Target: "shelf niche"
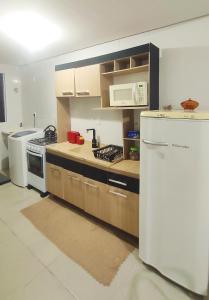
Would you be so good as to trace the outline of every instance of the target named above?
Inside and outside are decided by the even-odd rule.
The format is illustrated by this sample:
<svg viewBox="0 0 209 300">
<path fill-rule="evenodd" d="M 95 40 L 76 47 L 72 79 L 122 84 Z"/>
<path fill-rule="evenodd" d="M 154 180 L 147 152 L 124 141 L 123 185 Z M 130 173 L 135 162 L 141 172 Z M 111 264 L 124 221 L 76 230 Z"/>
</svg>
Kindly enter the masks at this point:
<svg viewBox="0 0 209 300">
<path fill-rule="evenodd" d="M 133 146 L 139 146 L 140 140 L 140 138 L 128 138 L 128 131 L 133 130 L 140 130 L 140 128 L 135 128 L 136 126 L 134 123 L 134 110 L 124 110 L 123 113 L 123 151 L 124 159 L 130 159 L 129 155 L 130 147 Z"/>
<path fill-rule="evenodd" d="M 120 58 L 100 64 L 100 73 L 101 95 L 101 108 L 107 108 L 118 109 L 116 108 L 110 106 L 109 89 L 110 85 L 128 83 L 135 83 L 141 81 L 147 81 L 148 87 L 148 92 L 147 90 L 148 98 L 148 104 L 146 108 L 150 109 L 150 91 L 152 87 L 151 84 L 153 81 L 151 71 L 153 68 L 151 64 L 153 57 L 151 60 L 151 52 L 146 52 L 133 55 L 128 57 Z M 138 106 L 133 109 L 144 109 Z M 129 109 L 128 107 L 118 108 L 121 109 Z"/>
</svg>

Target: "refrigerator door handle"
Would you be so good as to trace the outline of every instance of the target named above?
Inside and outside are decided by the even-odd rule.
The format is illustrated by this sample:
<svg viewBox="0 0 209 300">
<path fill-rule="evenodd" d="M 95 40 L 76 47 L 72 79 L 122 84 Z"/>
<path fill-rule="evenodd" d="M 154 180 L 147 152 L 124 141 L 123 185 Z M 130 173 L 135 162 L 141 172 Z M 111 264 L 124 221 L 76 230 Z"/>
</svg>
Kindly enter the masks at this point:
<svg viewBox="0 0 209 300">
<path fill-rule="evenodd" d="M 143 139 L 142 142 L 145 144 L 157 146 L 169 146 L 169 144 L 168 143 L 158 142 L 154 142 L 147 140 Z"/>
</svg>

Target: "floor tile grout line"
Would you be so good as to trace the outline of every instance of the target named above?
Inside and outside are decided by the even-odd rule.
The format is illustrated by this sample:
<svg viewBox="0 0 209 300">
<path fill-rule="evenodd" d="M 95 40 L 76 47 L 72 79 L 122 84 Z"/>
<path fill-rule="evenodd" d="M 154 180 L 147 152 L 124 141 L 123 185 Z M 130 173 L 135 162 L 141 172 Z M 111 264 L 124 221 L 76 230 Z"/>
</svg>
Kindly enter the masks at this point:
<svg viewBox="0 0 209 300">
<path fill-rule="evenodd" d="M 79 297 L 70 289 L 64 285 L 63 284 L 56 276 L 53 272 L 53 271 L 50 270 L 46 264 L 42 263 L 42 261 L 36 256 L 28 245 L 23 241 L 22 241 L 16 233 L 3 221 L 4 223 L 9 229 L 13 234 L 20 242 L 24 244 L 24 245 L 29 251 L 32 255 L 34 257 L 38 260 L 45 269 L 60 283 L 67 291 L 69 293 L 73 296 L 75 300 L 79 300 Z M 54 260 L 59 256 L 57 256 L 52 262 L 47 265 L 49 265 L 53 264 Z M 122 265 L 124 264 L 127 258 L 123 261 Z M 29 281 L 26 286 L 31 283 Z M 34 228 L 35 228 L 33 224 L 31 224 Z M 39 231 L 39 232 L 41 235 L 43 234 Z M 117 272 L 115 276 L 116 277 L 118 272 Z M 23 216 L 22 214 L 23 218 L 25 218 L 24 215 Z M 31 280 L 32 281 L 36 276 Z M 43 237 L 45 237 L 44 234 Z M 131 253 L 128 255 L 129 256 Z"/>
<path fill-rule="evenodd" d="M 75 300 L 79 300 L 79 297 L 70 289 L 63 284 L 56 276 L 48 267 L 49 266 L 55 261 L 58 256 L 51 262 L 47 265 L 43 263 L 42 262 L 33 252 L 30 247 L 25 242 L 21 240 L 17 234 L 9 227 L 7 223 L 3 220 L 3 222 L 9 229 L 16 238 L 25 246 L 35 259 L 37 259 L 46 270 L 53 276 L 70 295 L 74 297 Z M 33 281 L 36 276 L 33 279 L 24 286 L 27 286 L 32 281 Z M 126 260 L 124 261 L 123 261 L 122 265 L 124 264 Z M 22 218 L 25 218 L 24 215 L 20 214 L 24 217 Z M 42 233 L 40 231 L 39 232 L 42 236 Z M 35 228 L 33 224 L 31 224 L 34 228 Z M 43 237 L 45 237 L 44 234 Z M 131 253 L 128 255 L 129 256 Z M 117 275 L 118 271 L 116 274 Z"/>
<path fill-rule="evenodd" d="M 71 290 L 69 289 L 65 286 L 63 284 L 60 280 L 60 279 L 57 278 L 53 271 L 48 268 L 48 266 L 46 266 L 46 268 L 51 275 L 56 278 L 59 283 L 61 283 L 62 287 L 63 285 L 64 287 L 68 292 L 69 294 L 73 296 L 75 300 L 80 300 L 78 296 Z"/>
<path fill-rule="evenodd" d="M 13 236 L 17 238 L 18 241 L 22 243 L 34 258 L 41 264 L 43 268 L 49 272 L 59 283 L 67 292 L 69 294 L 76 300 L 80 300 L 78 296 L 72 291 L 64 285 L 60 279 L 56 277 L 56 276 L 39 258 L 34 254 L 32 250 L 16 233 L 6 222 L 7 221 L 3 220 L 0 216 L 0 221 L 6 226 Z M 29 285 L 42 271 L 40 271 L 28 282 L 23 286 L 23 288 Z M 50 265 L 54 262 L 52 262 L 48 265 Z M 25 217 L 22 214 L 23 218 Z M 53 260 L 54 261 L 58 256 Z M 19 213 L 22 211 L 18 211 Z M 32 224 L 31 225 L 35 228 Z M 45 237 L 44 234 L 43 237 Z M 41 232 L 40 233 L 41 235 Z"/>
<path fill-rule="evenodd" d="M 45 269 L 54 277 L 67 292 L 69 294 L 74 297 L 75 300 L 80 300 L 78 296 L 64 285 L 63 284 L 47 266 L 36 256 L 27 244 L 22 241 L 19 237 L 8 225 L 4 220 L 0 218 L 0 219 L 2 222 L 9 230 L 13 235 L 15 237 L 25 246 L 30 253 L 43 267 Z M 42 271 L 41 271 L 37 273 L 30 281 L 25 284 L 23 288 L 27 287 Z M 19 288 L 15 289 L 18 290 L 18 289 Z"/>
</svg>

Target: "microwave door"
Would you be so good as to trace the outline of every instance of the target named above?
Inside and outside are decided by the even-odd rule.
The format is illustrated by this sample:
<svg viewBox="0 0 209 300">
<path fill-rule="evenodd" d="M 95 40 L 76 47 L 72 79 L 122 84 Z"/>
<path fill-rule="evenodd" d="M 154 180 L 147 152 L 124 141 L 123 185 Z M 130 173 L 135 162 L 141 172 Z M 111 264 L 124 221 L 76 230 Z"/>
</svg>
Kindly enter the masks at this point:
<svg viewBox="0 0 209 300">
<path fill-rule="evenodd" d="M 115 90 L 114 95 L 114 101 L 116 106 L 123 106 L 134 105 L 132 104 L 133 94 L 133 89 L 131 88 L 123 88 L 125 89 L 121 89 Z"/>
<path fill-rule="evenodd" d="M 134 95 L 133 84 L 124 84 L 122 85 L 115 85 L 110 87 L 110 106 L 128 106 L 135 105 L 134 100 Z"/>
</svg>

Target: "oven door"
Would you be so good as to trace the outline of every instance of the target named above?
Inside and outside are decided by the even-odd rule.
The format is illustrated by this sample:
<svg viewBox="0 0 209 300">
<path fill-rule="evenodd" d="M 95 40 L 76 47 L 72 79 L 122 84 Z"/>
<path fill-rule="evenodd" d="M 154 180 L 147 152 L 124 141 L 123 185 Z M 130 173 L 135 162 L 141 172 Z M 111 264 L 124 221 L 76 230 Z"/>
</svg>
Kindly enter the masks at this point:
<svg viewBox="0 0 209 300">
<path fill-rule="evenodd" d="M 28 172 L 37 176 L 41 178 L 44 178 L 43 161 L 43 154 L 40 154 L 27 150 L 27 158 L 28 168 Z"/>
</svg>

